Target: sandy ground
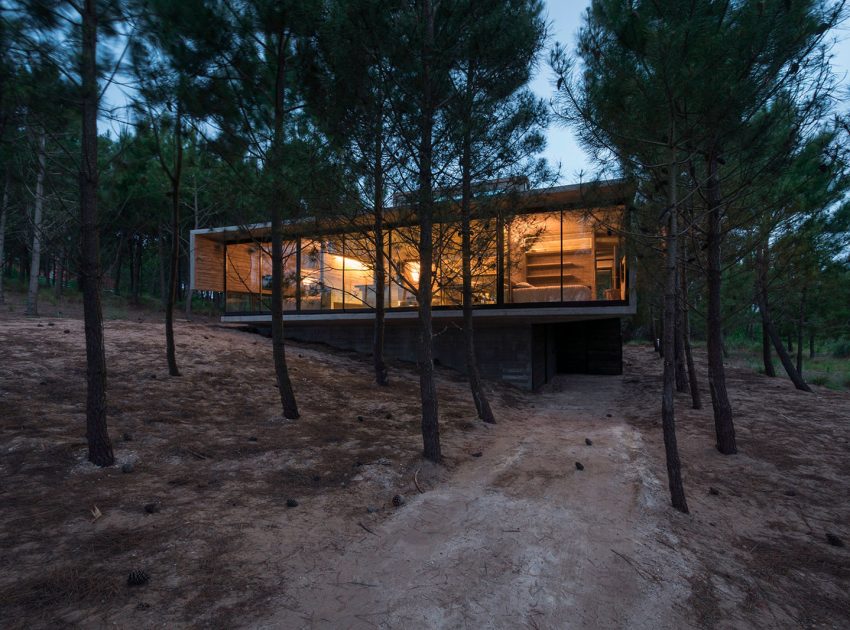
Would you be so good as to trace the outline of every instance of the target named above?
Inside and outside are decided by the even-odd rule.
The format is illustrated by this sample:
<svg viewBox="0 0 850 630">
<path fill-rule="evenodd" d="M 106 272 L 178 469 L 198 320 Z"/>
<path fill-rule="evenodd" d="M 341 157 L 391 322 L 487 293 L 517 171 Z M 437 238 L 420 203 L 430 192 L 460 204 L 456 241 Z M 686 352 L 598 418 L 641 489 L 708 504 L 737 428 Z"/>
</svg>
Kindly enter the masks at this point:
<svg viewBox="0 0 850 630">
<path fill-rule="evenodd" d="M 582 405 L 591 389 L 613 403 L 621 398 L 620 379 L 577 379 L 575 391 L 539 396 L 528 410 L 500 410 L 506 426 L 499 428 L 483 454 L 434 489 L 412 499 L 408 507 L 374 529 L 375 535 L 362 537 L 338 553 L 326 554 L 297 581 L 288 596 L 291 607 L 272 600 L 274 612 L 261 621 L 260 627 L 396 627 L 433 628 L 682 627 L 684 610 L 677 603 L 689 589 L 674 565 L 673 538 L 659 530 L 656 521 L 659 511 L 657 485 L 646 470 L 639 432 L 604 414 L 617 406 Z M 576 395 L 568 416 L 562 403 Z M 578 472 L 576 461 L 586 468 Z"/>
<path fill-rule="evenodd" d="M 795 390 L 788 380 L 762 376 L 739 364 L 727 365 L 727 382 L 734 411 L 739 454 L 725 457 L 714 450 L 714 426 L 707 386 L 702 392 L 704 410 L 689 409 L 690 396 L 679 396 L 677 429 L 691 516 L 672 519 L 673 531 L 683 543 L 679 550 L 689 570 L 690 593 L 687 604 L 699 626 L 749 628 L 850 628 L 850 398 L 850 394 L 812 385 L 814 395 Z M 628 348 L 629 365 L 624 380 L 630 393 L 629 404 L 622 408 L 625 418 L 646 436 L 653 469 L 660 479 L 664 479 L 660 422 L 655 413 L 662 365 L 648 349 Z"/>
<path fill-rule="evenodd" d="M 85 461 L 83 324 L 75 319 L 25 318 L 0 314 L 0 597 L 1 624 L 10 627 L 137 627 L 514 628 L 849 627 L 850 619 L 850 552 L 827 542 L 827 532 L 850 545 L 850 395 L 819 389 L 811 396 L 736 366 L 729 366 L 741 454 L 726 458 L 714 451 L 710 410 L 692 411 L 680 396 L 679 431 L 691 515 L 668 508 L 658 413 L 660 363 L 646 347 L 629 347 L 624 377 L 563 377 L 533 396 L 498 384 L 490 387 L 500 423 L 491 428 L 476 421 L 465 384 L 450 371 L 440 371 L 441 423 L 446 464 L 437 468 L 421 462 L 416 378 L 409 366 L 395 365 L 390 389 L 372 385 L 367 359 L 318 347 L 290 346 L 289 353 L 302 419 L 287 422 L 280 418 L 268 339 L 203 323 L 180 323 L 176 329 L 182 377 L 167 377 L 161 326 L 146 320 L 107 322 L 110 428 L 120 466 L 101 471 Z M 151 577 L 146 586 L 127 587 L 127 574 L 142 569 Z M 407 499 L 400 508 L 391 503 L 396 493 Z"/>
</svg>

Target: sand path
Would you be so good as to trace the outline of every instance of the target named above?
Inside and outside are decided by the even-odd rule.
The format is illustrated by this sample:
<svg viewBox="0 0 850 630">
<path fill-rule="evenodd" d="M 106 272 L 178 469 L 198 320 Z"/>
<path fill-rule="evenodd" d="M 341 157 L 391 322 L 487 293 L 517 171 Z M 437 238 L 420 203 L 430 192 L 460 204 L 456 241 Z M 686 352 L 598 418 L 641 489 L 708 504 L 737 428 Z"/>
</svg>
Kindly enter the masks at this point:
<svg viewBox="0 0 850 630">
<path fill-rule="evenodd" d="M 684 627 L 684 615 L 673 610 L 688 597 L 687 577 L 675 569 L 675 540 L 659 528 L 665 509 L 662 487 L 647 469 L 639 433 L 615 417 L 616 402 L 622 398 L 622 379 L 606 377 L 570 377 L 569 389 L 540 395 L 533 409 L 522 411 L 527 417 L 504 423 L 484 454 L 464 465 L 444 483 L 412 499 L 401 510 L 339 553 L 318 554 L 300 577 L 287 585 L 287 599 L 260 627 L 420 628 L 425 627 L 515 628 Z M 610 410 L 600 409 L 597 400 L 609 400 Z M 577 460 L 586 467 L 582 472 L 576 469 Z"/>
</svg>

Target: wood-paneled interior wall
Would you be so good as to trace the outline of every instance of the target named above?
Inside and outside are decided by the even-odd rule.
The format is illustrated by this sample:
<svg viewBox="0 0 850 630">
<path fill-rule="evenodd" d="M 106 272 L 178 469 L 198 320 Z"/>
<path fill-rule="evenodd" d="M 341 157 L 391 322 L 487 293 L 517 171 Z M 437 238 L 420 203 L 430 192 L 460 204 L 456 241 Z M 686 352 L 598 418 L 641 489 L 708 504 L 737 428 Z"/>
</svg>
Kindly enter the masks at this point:
<svg viewBox="0 0 850 630">
<path fill-rule="evenodd" d="M 224 245 L 217 241 L 196 234 L 194 242 L 194 289 L 200 291 L 224 291 Z"/>
</svg>

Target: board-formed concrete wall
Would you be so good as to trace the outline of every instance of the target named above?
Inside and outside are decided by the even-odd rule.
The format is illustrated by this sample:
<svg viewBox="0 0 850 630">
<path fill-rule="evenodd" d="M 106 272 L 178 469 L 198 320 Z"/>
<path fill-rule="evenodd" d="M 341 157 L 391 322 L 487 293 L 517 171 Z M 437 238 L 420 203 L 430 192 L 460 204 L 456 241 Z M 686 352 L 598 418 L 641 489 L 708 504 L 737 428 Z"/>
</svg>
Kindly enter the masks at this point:
<svg viewBox="0 0 850 630">
<path fill-rule="evenodd" d="M 522 389 L 530 390 L 532 386 L 531 329 L 530 324 L 512 324 L 508 325 L 480 325 L 475 328 L 476 352 L 482 377 L 489 379 L 506 381 Z M 373 322 L 347 322 L 340 324 L 289 324 L 284 328 L 286 338 L 299 341 L 323 343 L 333 347 L 365 353 L 372 352 Z M 466 373 L 464 337 L 459 323 L 434 323 L 434 353 L 435 363 Z M 386 322 L 384 351 L 387 358 L 413 362 L 417 360 L 419 332 L 418 321 Z"/>
<path fill-rule="evenodd" d="M 482 378 L 507 382 L 525 390 L 536 390 L 558 373 L 621 374 L 622 370 L 622 342 L 618 317 L 585 321 L 539 324 L 519 322 L 478 324 L 475 330 L 477 359 Z M 284 328 L 287 339 L 307 342 L 322 343 L 337 348 L 369 354 L 372 349 L 373 323 L 369 321 L 338 323 L 290 323 Z M 434 322 L 434 363 L 466 373 L 464 337 L 459 322 Z M 386 322 L 385 349 L 386 358 L 413 362 L 417 361 L 419 330 L 417 320 Z"/>
</svg>

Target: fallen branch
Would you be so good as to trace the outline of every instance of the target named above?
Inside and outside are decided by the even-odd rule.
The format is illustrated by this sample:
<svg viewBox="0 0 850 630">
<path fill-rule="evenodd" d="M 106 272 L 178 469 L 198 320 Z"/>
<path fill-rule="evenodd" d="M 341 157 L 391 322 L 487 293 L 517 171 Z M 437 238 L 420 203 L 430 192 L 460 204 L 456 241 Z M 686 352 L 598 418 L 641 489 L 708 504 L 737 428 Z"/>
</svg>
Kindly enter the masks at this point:
<svg viewBox="0 0 850 630">
<path fill-rule="evenodd" d="M 185 446 L 184 450 L 191 455 L 198 459 L 204 460 L 208 459 L 208 457 L 202 453 L 199 452 Z"/>
<path fill-rule="evenodd" d="M 654 581 L 658 582 L 659 580 L 656 576 L 640 568 L 629 558 L 623 554 L 613 549 L 610 549 L 613 553 L 620 557 L 630 565 L 639 575 L 645 579 Z"/>
<path fill-rule="evenodd" d="M 419 492 L 419 493 L 424 494 L 424 492 L 421 488 L 418 482 L 418 474 L 420 469 L 417 469 L 414 474 L 413 480 L 416 487 Z"/>
<path fill-rule="evenodd" d="M 366 531 L 371 534 L 377 536 L 377 534 L 361 522 L 358 522 L 358 525 Z"/>
<path fill-rule="evenodd" d="M 366 587 L 377 588 L 381 585 L 377 584 L 374 584 L 357 581 L 350 581 L 345 583 L 350 584 Z"/>
</svg>

